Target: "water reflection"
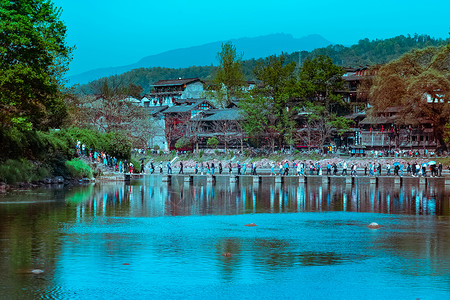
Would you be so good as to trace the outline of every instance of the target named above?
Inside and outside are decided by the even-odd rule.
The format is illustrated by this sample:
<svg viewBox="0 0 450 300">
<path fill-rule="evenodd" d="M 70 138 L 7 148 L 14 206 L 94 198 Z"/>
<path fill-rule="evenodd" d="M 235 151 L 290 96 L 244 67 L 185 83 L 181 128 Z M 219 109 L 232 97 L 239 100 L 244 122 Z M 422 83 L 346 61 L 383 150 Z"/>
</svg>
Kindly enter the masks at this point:
<svg viewBox="0 0 450 300">
<path fill-rule="evenodd" d="M 346 185 L 327 185 L 309 184 L 305 185 L 255 184 L 201 184 L 191 185 L 186 183 L 166 185 L 159 183 L 157 178 L 152 178 L 148 181 L 135 182 L 131 185 L 125 185 L 107 184 L 95 186 L 87 190 L 81 190 L 70 197 L 70 202 L 78 203 L 77 216 L 81 219 L 86 215 L 120 216 L 127 215 L 138 217 L 176 216 L 199 215 L 228 215 L 254 213 L 322 212 L 331 211 L 362 212 L 417 215 L 431 215 L 446 216 L 450 215 L 449 199 L 443 187 L 435 186 L 423 186 L 405 185 L 401 187 L 389 185 L 377 186 L 368 184 Z"/>
<path fill-rule="evenodd" d="M 2 255 L 0 279 L 3 294 L 18 298 L 68 298 L 75 295 L 82 298 L 102 298 L 104 291 L 117 293 L 122 298 L 145 286 L 155 298 L 164 298 L 161 290 L 183 292 L 182 288 L 191 285 L 194 296 L 203 297 L 204 288 L 230 283 L 236 287 L 254 284 L 252 298 L 270 282 L 274 283 L 272 289 L 292 299 L 299 295 L 290 287 L 308 283 L 305 278 L 318 284 L 308 289 L 309 295 L 327 298 L 314 292 L 333 282 L 332 290 L 340 289 L 346 291 L 341 298 L 359 298 L 367 286 L 369 295 L 376 290 L 379 299 L 394 296 L 422 297 L 429 295 L 424 291 L 438 291 L 445 296 L 450 294 L 450 262 L 447 251 L 450 246 L 449 199 L 447 191 L 438 185 L 406 185 L 402 186 L 359 184 L 254 184 L 250 183 L 232 184 L 224 182 L 187 184 L 175 181 L 170 185 L 160 183 L 161 178 L 150 177 L 145 180 L 132 181 L 130 185 L 112 183 L 24 192 L 1 196 L 0 201 L 0 251 Z M 374 219 L 383 225 L 382 230 L 370 230 L 365 226 Z M 46 270 L 42 275 L 32 276 L 28 271 L 34 267 Z M 110 289 L 98 290 L 98 278 L 109 283 Z M 230 298 L 241 295 L 237 292 L 224 294 Z M 14 205 L 9 204 L 19 197 L 23 203 Z M 368 283 L 371 276 L 385 279 Z M 253 221 L 258 227 L 244 227 Z"/>
</svg>

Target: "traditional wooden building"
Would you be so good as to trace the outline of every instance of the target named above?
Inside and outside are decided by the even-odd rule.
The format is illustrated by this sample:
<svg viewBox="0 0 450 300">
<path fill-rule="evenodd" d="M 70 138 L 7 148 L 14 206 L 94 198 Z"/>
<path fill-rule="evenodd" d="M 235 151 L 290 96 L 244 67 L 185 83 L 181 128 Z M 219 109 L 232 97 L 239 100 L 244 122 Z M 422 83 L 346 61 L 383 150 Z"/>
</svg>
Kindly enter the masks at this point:
<svg viewBox="0 0 450 300">
<path fill-rule="evenodd" d="M 195 142 L 199 139 L 199 135 L 201 132 L 201 122 L 199 122 L 199 114 L 210 109 L 216 108 L 206 99 L 184 99 L 173 103 L 175 104 L 162 112 L 165 120 L 165 135 L 168 145 L 168 149 L 171 150 L 175 149 L 175 144 L 178 139 L 182 137 L 187 137 Z"/>
<path fill-rule="evenodd" d="M 179 79 L 161 80 L 154 83 L 151 92 L 145 96 L 142 100 L 142 105 L 145 107 L 157 106 L 161 106 L 165 105 L 170 106 L 176 105 L 179 100 L 190 99 L 197 99 L 202 97 L 203 91 L 203 82 L 198 78 L 188 78 L 184 79 L 180 78 Z"/>
<path fill-rule="evenodd" d="M 360 122 L 360 126 L 359 135 L 361 139 L 360 144 L 364 145 L 368 148 L 374 150 L 408 150 L 413 151 L 431 149 L 435 149 L 438 145 L 434 135 L 431 121 L 425 118 L 418 121 L 406 120 L 401 116 L 401 107 L 391 107 L 380 113 L 375 116 L 368 116 Z"/>
<path fill-rule="evenodd" d="M 222 148 L 226 149 L 231 148 L 242 148 L 244 137 L 245 139 L 245 134 L 241 127 L 240 121 L 242 120 L 238 108 L 233 105 L 230 105 L 231 108 L 219 109 L 211 109 L 203 113 L 200 121 L 201 123 L 201 129 L 199 145 L 200 148 L 205 147 L 208 139 L 215 136 L 219 142 L 218 148 Z"/>
<path fill-rule="evenodd" d="M 337 92 L 342 95 L 343 100 L 349 104 L 351 108 L 351 113 L 357 113 L 365 110 L 369 107 L 368 100 L 368 93 L 372 80 L 378 71 L 379 67 L 378 65 L 369 67 L 367 66 L 356 68 L 346 68 L 346 73 L 341 77 L 344 81 L 344 89 Z"/>
</svg>

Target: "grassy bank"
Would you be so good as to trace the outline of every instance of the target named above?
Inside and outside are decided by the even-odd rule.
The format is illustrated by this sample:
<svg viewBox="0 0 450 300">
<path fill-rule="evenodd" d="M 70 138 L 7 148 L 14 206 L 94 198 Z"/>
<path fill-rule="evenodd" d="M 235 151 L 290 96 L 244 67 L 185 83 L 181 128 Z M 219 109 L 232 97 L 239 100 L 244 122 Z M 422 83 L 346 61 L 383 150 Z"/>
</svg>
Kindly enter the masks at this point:
<svg viewBox="0 0 450 300">
<path fill-rule="evenodd" d="M 120 133 L 102 133 L 92 130 L 76 128 L 70 128 L 45 132 L 39 131 L 11 129 L 7 130 L 4 128 L 0 130 L 0 143 L 1 147 L 0 156 L 0 181 L 8 184 L 25 183 L 40 181 L 46 178 L 60 176 L 66 179 L 75 179 L 85 177 L 92 178 L 92 171 L 90 167 L 82 161 L 77 158 L 76 145 L 78 141 L 85 144 L 86 151 L 91 149 L 94 151 L 103 151 L 120 159 L 129 159 L 131 150 L 131 145 L 126 136 Z"/>
</svg>

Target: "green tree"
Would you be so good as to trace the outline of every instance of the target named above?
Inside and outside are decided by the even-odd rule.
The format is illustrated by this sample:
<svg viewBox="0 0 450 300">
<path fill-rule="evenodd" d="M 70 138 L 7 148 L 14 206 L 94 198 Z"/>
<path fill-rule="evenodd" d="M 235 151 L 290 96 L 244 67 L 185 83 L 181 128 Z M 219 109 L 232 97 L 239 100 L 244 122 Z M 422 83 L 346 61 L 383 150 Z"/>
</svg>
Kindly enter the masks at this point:
<svg viewBox="0 0 450 300">
<path fill-rule="evenodd" d="M 192 144 L 189 138 L 185 137 L 180 137 L 175 144 L 175 148 L 178 149 L 191 148 L 192 146 Z"/>
<path fill-rule="evenodd" d="M 444 140 L 445 124 L 449 121 L 450 115 L 450 47 L 443 46 L 438 48 L 434 47 L 411 51 L 398 59 L 387 64 L 381 68 L 374 79 L 373 85 L 370 91 L 370 98 L 374 113 L 381 112 L 390 107 L 401 107 L 402 111 L 400 113 L 401 119 L 412 125 L 418 125 L 426 119 L 430 121 L 432 125 L 435 138 L 440 143 L 440 147 L 447 148 Z"/>
<path fill-rule="evenodd" d="M 239 102 L 240 113 L 242 121 L 241 120 L 242 127 L 249 137 L 256 141 L 257 144 L 263 147 L 268 146 L 273 152 L 276 144 L 275 142 L 281 138 L 280 136 L 284 129 L 278 115 L 274 114 L 273 103 L 266 97 L 259 95 L 253 96 L 249 95 Z"/>
<path fill-rule="evenodd" d="M 212 137 L 207 140 L 207 146 L 213 149 L 217 148 L 217 147 L 219 143 L 218 139 L 216 137 Z"/>
<path fill-rule="evenodd" d="M 65 41 L 66 33 L 66 27 L 60 19 L 61 9 L 56 9 L 50 0 L 0 0 L 0 125 L 4 128 L 16 127 L 24 129 L 45 129 L 49 127 L 56 127 L 60 125 L 66 114 L 63 98 L 60 92 L 63 74 L 67 69 L 71 56 L 71 47 L 67 46 Z"/>
<path fill-rule="evenodd" d="M 226 107 L 232 100 L 240 98 L 243 93 L 243 87 L 245 86 L 246 82 L 244 74 L 242 70 L 242 58 L 243 54 L 238 54 L 234 45 L 230 42 L 225 42 L 222 46 L 221 50 L 218 54 L 219 66 L 215 76 L 212 81 L 212 85 L 209 89 L 208 96 L 216 100 L 219 107 Z"/>
<path fill-rule="evenodd" d="M 305 94 L 305 100 L 318 105 L 320 104 L 324 106 L 327 112 L 339 114 L 347 113 L 347 107 L 342 98 L 336 91 L 343 89 L 343 83 L 342 76 L 345 72 L 344 68 L 334 65 L 330 57 L 321 55 L 311 60 L 307 58 L 302 67 L 299 75 L 300 79 L 300 85 Z"/>
<path fill-rule="evenodd" d="M 261 87 L 257 87 L 252 90 L 253 98 L 249 97 L 245 100 L 241 108 L 245 110 L 244 124 L 244 130 L 249 133 L 257 131 L 263 133 L 271 142 L 272 150 L 274 150 L 275 140 L 278 140 L 279 146 L 284 142 L 290 145 L 292 144 L 295 125 L 293 118 L 292 101 L 299 95 L 299 91 L 296 87 L 297 81 L 295 73 L 296 67 L 296 62 L 287 63 L 285 54 L 280 56 L 271 56 L 262 61 L 258 61 L 254 70 L 255 76 L 261 83 Z M 261 127 L 254 123 L 258 118 L 261 120 Z"/>
</svg>

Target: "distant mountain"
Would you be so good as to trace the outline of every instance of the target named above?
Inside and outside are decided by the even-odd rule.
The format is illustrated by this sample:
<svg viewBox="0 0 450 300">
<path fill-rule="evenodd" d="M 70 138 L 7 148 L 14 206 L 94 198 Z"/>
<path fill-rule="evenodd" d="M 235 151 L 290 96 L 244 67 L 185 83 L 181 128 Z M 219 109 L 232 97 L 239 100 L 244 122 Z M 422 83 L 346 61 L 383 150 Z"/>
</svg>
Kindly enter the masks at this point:
<svg viewBox="0 0 450 300">
<path fill-rule="evenodd" d="M 220 50 L 222 44 L 227 41 L 218 41 L 215 42 L 193 47 L 173 50 L 145 57 L 136 63 L 131 65 L 91 70 L 78 75 L 71 76 L 69 79 L 71 84 L 82 84 L 104 77 L 121 74 L 137 68 L 166 67 L 167 68 L 185 68 L 193 66 L 202 66 L 217 65 L 217 54 Z M 266 57 L 274 54 L 289 53 L 297 51 L 311 51 L 317 48 L 325 47 L 332 44 L 320 35 L 311 35 L 297 39 L 288 34 L 272 34 L 269 35 L 251 38 L 242 38 L 230 40 L 236 47 L 237 51 L 244 53 L 243 59 L 259 58 Z"/>
</svg>

